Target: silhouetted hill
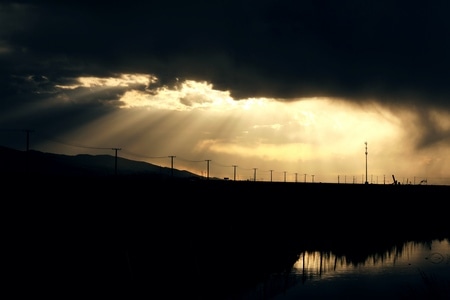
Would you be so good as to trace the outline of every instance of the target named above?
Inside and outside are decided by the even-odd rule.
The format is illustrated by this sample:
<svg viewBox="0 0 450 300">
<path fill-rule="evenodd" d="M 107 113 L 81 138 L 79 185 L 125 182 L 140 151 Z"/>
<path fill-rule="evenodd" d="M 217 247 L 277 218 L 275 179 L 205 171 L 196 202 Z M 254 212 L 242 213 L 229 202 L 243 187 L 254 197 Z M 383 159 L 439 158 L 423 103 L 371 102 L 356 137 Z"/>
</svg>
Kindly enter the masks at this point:
<svg viewBox="0 0 450 300">
<path fill-rule="evenodd" d="M 171 177 L 173 172 L 173 177 L 178 178 L 198 178 L 199 176 L 188 171 L 168 168 L 155 165 L 141 161 L 136 161 L 118 157 L 116 162 L 116 157 L 109 155 L 91 155 L 87 154 L 71 155 L 66 155 L 42 152 L 34 150 L 24 151 L 16 150 L 11 148 L 0 146 L 0 174 L 10 176 L 28 174 L 26 175 L 45 176 L 87 176 L 92 177 L 118 175 L 135 176 L 140 176 L 142 175 L 162 178 Z"/>
<path fill-rule="evenodd" d="M 4 242 L 9 265 L 5 273 L 17 292 L 29 291 L 60 296 L 58 288 L 70 293 L 91 294 L 93 289 L 101 298 L 107 293 L 117 297 L 117 292 L 125 292 L 125 299 L 144 298 L 149 298 L 163 291 L 168 299 L 189 298 L 204 299 L 225 299 L 235 289 L 265 277 L 272 270 L 292 266 L 300 252 L 307 250 L 333 251 L 339 255 L 351 254 L 349 261 L 367 261 L 367 256 L 395 248 L 404 241 L 450 238 L 450 230 L 445 200 L 450 193 L 450 186 L 262 182 L 213 180 L 172 180 L 170 169 L 118 157 L 118 175 L 127 174 L 131 176 L 114 176 L 115 157 L 106 155 L 60 155 L 35 151 L 26 152 L 0 147 L 0 165 L 2 205 L 6 226 Z M 174 169 L 174 176 L 195 176 L 190 173 Z M 179 275 L 180 271 L 187 270 L 187 275 Z"/>
</svg>

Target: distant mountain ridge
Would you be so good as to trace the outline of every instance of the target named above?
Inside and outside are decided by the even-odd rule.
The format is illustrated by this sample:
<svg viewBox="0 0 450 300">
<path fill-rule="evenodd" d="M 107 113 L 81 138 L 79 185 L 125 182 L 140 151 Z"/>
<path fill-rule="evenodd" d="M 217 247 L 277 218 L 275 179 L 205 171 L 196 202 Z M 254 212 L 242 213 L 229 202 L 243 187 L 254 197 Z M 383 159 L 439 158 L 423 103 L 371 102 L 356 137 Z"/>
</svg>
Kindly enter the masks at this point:
<svg viewBox="0 0 450 300">
<path fill-rule="evenodd" d="M 0 173 L 3 175 L 19 175 L 24 174 L 58 176 L 86 176 L 139 175 L 151 176 L 163 178 L 166 177 L 187 178 L 200 178 L 200 176 L 185 170 L 172 169 L 167 167 L 163 167 L 145 162 L 118 157 L 110 155 L 92 155 L 88 154 L 68 155 L 43 152 L 35 150 L 23 151 L 18 150 L 7 147 L 0 146 Z"/>
</svg>

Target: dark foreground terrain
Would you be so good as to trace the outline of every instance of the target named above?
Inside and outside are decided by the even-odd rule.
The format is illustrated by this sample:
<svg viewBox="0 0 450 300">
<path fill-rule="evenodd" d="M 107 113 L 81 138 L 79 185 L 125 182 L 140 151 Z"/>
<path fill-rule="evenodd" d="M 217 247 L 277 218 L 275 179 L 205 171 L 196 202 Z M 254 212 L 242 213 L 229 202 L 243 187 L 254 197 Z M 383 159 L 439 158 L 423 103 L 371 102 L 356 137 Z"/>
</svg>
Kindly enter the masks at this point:
<svg viewBox="0 0 450 300">
<path fill-rule="evenodd" d="M 301 250 L 331 250 L 352 255 L 354 260 L 363 260 L 369 255 L 405 241 L 450 238 L 448 204 L 450 186 L 403 185 L 372 185 L 305 183 L 275 183 L 202 180 L 159 180 L 141 177 L 31 177 L 17 176 L 3 179 L 2 209 L 5 235 L 4 241 L 7 284 L 18 296 L 22 294 L 59 298 L 74 296 L 91 297 L 122 296 L 126 298 L 159 298 L 229 299 L 243 286 L 278 268 L 283 269 L 292 264 Z"/>
</svg>

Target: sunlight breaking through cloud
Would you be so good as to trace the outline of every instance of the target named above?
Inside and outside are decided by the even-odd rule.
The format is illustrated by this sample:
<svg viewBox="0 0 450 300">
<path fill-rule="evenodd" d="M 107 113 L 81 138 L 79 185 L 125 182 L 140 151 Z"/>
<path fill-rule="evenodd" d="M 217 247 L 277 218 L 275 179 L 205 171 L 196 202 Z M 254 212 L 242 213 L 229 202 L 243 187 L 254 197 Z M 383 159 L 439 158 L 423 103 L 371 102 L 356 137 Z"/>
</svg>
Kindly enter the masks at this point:
<svg viewBox="0 0 450 300">
<path fill-rule="evenodd" d="M 99 78 L 101 77 L 81 77 L 77 78 L 77 82 L 70 85 L 56 85 L 56 87 L 64 89 L 74 89 L 82 87 L 88 88 L 99 87 L 128 87 L 138 85 L 143 85 L 149 87 L 153 83 L 157 81 L 156 77 L 150 75 L 140 74 L 120 74 L 119 76 L 115 77 Z"/>
<path fill-rule="evenodd" d="M 232 160 L 223 164 L 228 165 L 244 160 L 247 167 L 259 166 L 263 169 L 286 170 L 308 174 L 315 173 L 318 179 L 320 174 L 328 173 L 329 179 L 341 174 L 353 174 L 359 177 L 364 168 L 364 142 L 368 140 L 370 171 L 381 176 L 392 172 L 421 174 L 434 172 L 445 174 L 446 159 L 435 153 L 445 153 L 446 147 L 413 153 L 414 134 L 407 125 L 418 115 L 414 109 L 404 111 L 400 114 L 394 114 L 387 108 L 373 103 L 361 106 L 352 105 L 340 99 L 320 98 L 299 98 L 293 101 L 265 98 L 233 99 L 228 91 L 218 91 L 209 82 L 183 81 L 172 87 L 164 86 L 153 88 L 152 84 L 159 80 L 154 76 L 138 74 L 122 74 L 115 77 L 102 78 L 90 77 L 79 78 L 71 85 L 59 85 L 59 89 L 68 92 L 58 94 L 44 102 L 48 107 L 95 103 L 116 108 L 101 117 L 84 124 L 70 134 L 71 138 L 85 144 L 119 146 L 143 158 L 155 156 L 175 155 L 190 157 L 195 161 L 210 158 L 214 161 Z M 434 120 L 440 120 L 434 130 L 446 133 L 450 125 L 445 113 L 433 111 L 428 116 Z M 183 162 L 178 165 L 199 174 L 201 166 L 192 167 Z M 102 92 L 102 99 L 96 96 Z M 415 159 L 406 159 L 407 155 Z M 220 177 L 225 174 L 215 174 Z"/>
</svg>

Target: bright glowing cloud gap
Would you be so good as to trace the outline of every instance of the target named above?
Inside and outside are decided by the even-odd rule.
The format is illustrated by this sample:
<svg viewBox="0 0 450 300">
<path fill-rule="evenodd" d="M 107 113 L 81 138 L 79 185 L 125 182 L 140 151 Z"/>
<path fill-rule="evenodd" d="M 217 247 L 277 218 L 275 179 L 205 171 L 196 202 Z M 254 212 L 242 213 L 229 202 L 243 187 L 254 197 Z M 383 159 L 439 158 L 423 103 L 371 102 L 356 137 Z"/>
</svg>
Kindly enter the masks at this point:
<svg viewBox="0 0 450 300">
<path fill-rule="evenodd" d="M 369 141 L 369 169 L 381 176 L 388 172 L 409 173 L 421 174 L 434 171 L 441 175 L 448 162 L 441 157 L 432 156 L 428 153 L 443 153 L 448 148 L 429 150 L 417 154 L 410 151 L 413 141 L 407 139 L 408 129 L 404 124 L 414 119 L 414 110 L 395 115 L 378 105 L 352 106 L 339 99 L 317 98 L 303 98 L 287 102 L 282 99 L 256 98 L 234 100 L 228 91 L 217 91 L 210 83 L 187 80 L 174 87 L 161 87 L 151 90 L 151 85 L 158 79 L 149 75 L 123 74 L 114 78 L 98 78 L 88 77 L 80 78 L 74 86 L 58 86 L 62 89 L 80 88 L 80 93 L 96 90 L 123 87 L 118 108 L 114 113 L 84 125 L 78 132 L 83 140 L 111 145 L 118 145 L 142 156 L 178 155 L 195 161 L 213 158 L 226 166 L 244 160 L 247 168 L 260 167 L 264 169 L 284 170 L 307 169 L 308 174 L 323 172 L 331 174 L 361 174 L 364 169 L 364 142 Z M 441 120 L 439 129 L 446 130 L 450 125 L 448 119 L 439 112 L 431 112 L 430 117 Z M 405 155 L 413 155 L 415 159 L 404 159 Z M 221 157 L 225 157 L 233 161 L 223 161 Z M 71 137 L 76 139 L 75 131 Z M 192 170 L 198 172 L 198 168 Z"/>
</svg>

